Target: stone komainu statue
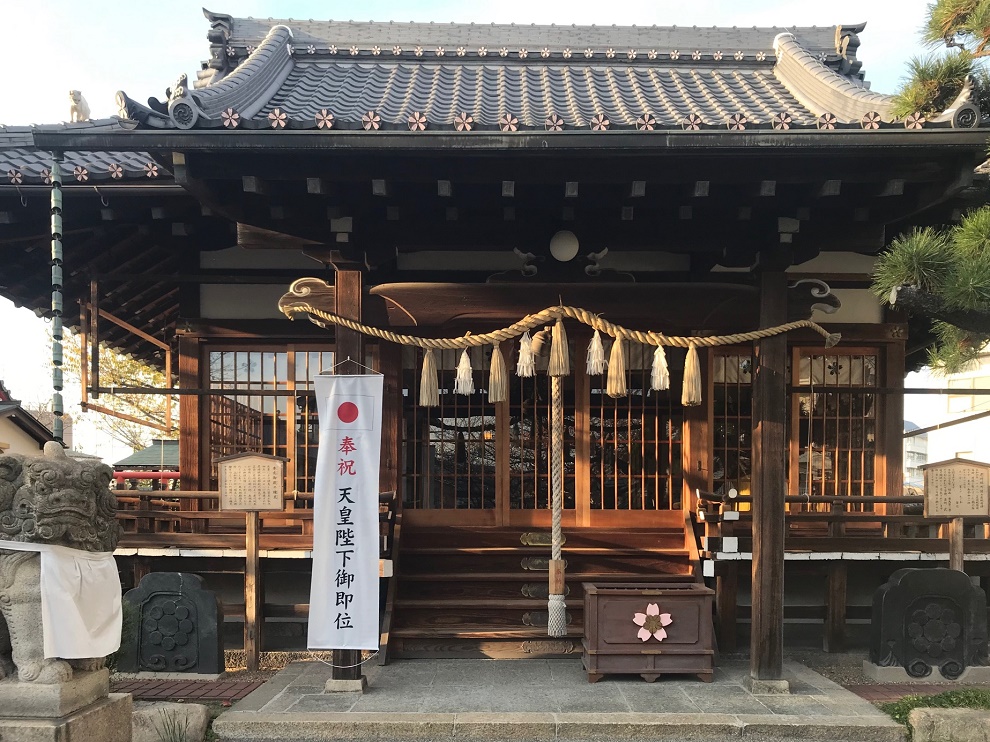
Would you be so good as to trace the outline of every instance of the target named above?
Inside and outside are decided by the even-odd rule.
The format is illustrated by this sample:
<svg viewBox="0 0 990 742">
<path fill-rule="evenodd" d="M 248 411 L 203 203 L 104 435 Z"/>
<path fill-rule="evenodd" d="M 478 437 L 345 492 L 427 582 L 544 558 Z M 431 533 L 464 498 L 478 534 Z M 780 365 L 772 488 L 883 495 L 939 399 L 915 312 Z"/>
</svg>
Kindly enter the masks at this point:
<svg viewBox="0 0 990 742">
<path fill-rule="evenodd" d="M 61 682 L 72 678 L 73 669 L 88 671 L 103 668 L 106 658 L 64 660 L 45 657 L 41 621 L 40 554 L 36 552 L 3 550 L 3 541 L 52 544 L 93 552 L 113 552 L 119 539 L 120 527 L 116 520 L 116 499 L 109 487 L 113 469 L 101 463 L 68 459 L 58 443 L 48 443 L 43 456 L 0 455 L 0 679 L 12 676 L 16 667 L 18 680 L 45 683 Z"/>
</svg>

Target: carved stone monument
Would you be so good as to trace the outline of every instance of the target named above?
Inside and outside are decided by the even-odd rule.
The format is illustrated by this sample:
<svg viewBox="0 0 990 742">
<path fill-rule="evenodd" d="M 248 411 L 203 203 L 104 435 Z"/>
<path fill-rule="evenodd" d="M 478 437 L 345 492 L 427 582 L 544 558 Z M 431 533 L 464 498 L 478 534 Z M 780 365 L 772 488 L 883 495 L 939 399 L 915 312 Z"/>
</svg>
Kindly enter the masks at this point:
<svg viewBox="0 0 990 742">
<path fill-rule="evenodd" d="M 224 672 L 224 656 L 222 635 L 223 611 L 216 594 L 206 589 L 201 577 L 193 573 L 148 573 L 138 586 L 125 594 L 123 599 L 135 607 L 137 629 L 134 636 L 127 638 L 121 648 L 117 668 L 122 672 L 180 673 L 215 676 Z"/>
<path fill-rule="evenodd" d="M 957 680 L 967 673 L 967 680 L 978 682 L 989 676 L 986 594 L 963 572 L 944 568 L 924 569 L 905 568 L 897 571 L 874 593 L 869 662 L 864 663 L 865 671 L 876 679 L 889 682 L 919 680 Z"/>
<path fill-rule="evenodd" d="M 124 694 L 109 694 L 109 674 L 105 667 L 105 653 L 114 650 L 119 639 L 119 587 L 112 555 L 121 531 L 115 517 L 116 500 L 109 488 L 113 470 L 104 464 L 68 459 L 59 443 L 49 442 L 42 456 L 0 455 L 0 740 L 28 740 L 97 739 L 109 742 L 128 742 L 131 738 L 131 696 Z M 77 583 L 75 590 L 66 588 L 59 578 L 68 573 Z M 105 619 L 100 629 L 89 630 L 87 618 Z M 42 572 L 46 577 L 46 589 L 42 591 Z"/>
</svg>

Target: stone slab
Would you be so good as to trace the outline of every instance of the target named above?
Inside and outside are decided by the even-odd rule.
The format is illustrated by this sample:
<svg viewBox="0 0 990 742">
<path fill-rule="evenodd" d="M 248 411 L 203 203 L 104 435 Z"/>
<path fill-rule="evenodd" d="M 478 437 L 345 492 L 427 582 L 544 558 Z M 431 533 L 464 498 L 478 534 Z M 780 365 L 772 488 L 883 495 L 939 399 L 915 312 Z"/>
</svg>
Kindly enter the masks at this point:
<svg viewBox="0 0 990 742">
<path fill-rule="evenodd" d="M 827 717 L 673 713 L 667 714 L 615 713 L 589 714 L 502 713 L 431 714 L 423 713 L 368 714 L 351 712 L 310 713 L 265 713 L 239 712 L 235 710 L 224 713 L 214 721 L 213 730 L 219 740 L 246 742 L 253 740 L 308 740 L 315 739 L 388 740 L 392 742 L 419 742 L 438 740 L 485 742 L 596 742 L 603 740 L 622 742 L 653 742 L 659 739 L 675 739 L 679 742 L 720 742 L 730 740 L 748 740 L 755 742 L 905 742 L 905 728 L 890 719 L 836 716 Z"/>
<path fill-rule="evenodd" d="M 990 712 L 984 710 L 960 709 L 916 708 L 909 713 L 909 724 L 913 733 L 913 741 L 918 742 L 984 742 L 990 738 Z"/>
<path fill-rule="evenodd" d="M 142 672 L 127 673 L 119 672 L 115 674 L 115 679 L 156 680 L 209 681 L 223 680 L 226 676 L 226 672 L 214 674 L 208 673 L 161 672 L 157 672 L 141 671 Z"/>
<path fill-rule="evenodd" d="M 876 665 L 868 660 L 863 660 L 863 671 L 866 676 L 879 683 L 907 684 L 911 683 L 956 685 L 964 683 L 975 684 L 990 683 L 990 666 L 973 666 L 967 667 L 959 678 L 954 680 L 943 677 L 935 668 L 929 676 L 920 678 L 910 676 L 903 667 L 884 667 Z"/>
<path fill-rule="evenodd" d="M 173 739 L 168 734 L 170 728 L 182 732 L 182 739 L 186 742 L 201 742 L 205 736 L 210 717 L 209 709 L 205 705 L 193 703 L 151 702 L 138 702 L 134 704 L 132 719 L 132 742 L 160 742 Z"/>
<path fill-rule="evenodd" d="M 132 700 L 130 694 L 111 694 L 104 699 L 57 719 L 0 718 L 0 739 L 4 742 L 132 742 Z"/>
<path fill-rule="evenodd" d="M 785 695 L 790 693 L 790 685 L 789 681 L 781 679 L 777 680 L 768 680 L 749 677 L 744 680 L 744 686 L 752 695 Z"/>
<path fill-rule="evenodd" d="M 328 679 L 325 684 L 325 693 L 350 692 L 359 692 L 363 693 L 367 688 L 368 683 L 366 677 L 362 675 L 359 679 Z"/>
<path fill-rule="evenodd" d="M 742 725 L 742 739 L 754 742 L 904 742 L 906 738 L 906 728 L 889 718 L 846 716 L 750 716 L 740 715 L 739 720 Z"/>
<path fill-rule="evenodd" d="M 86 673 L 76 673 L 72 679 L 64 683 L 50 684 L 23 682 L 12 679 L 0 681 L 0 717 L 60 718 L 108 696 L 109 690 L 109 670 L 102 670 Z M 6 738 L 0 737 L 5 742 Z"/>
</svg>

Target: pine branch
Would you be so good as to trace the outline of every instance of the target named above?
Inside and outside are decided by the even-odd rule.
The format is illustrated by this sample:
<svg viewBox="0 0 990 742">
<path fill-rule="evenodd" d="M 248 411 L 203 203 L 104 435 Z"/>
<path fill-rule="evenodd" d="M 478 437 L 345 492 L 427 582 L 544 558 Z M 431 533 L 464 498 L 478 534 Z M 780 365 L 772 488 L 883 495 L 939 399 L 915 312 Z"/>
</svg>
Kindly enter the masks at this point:
<svg viewBox="0 0 990 742">
<path fill-rule="evenodd" d="M 913 286 L 896 287 L 891 295 L 891 304 L 911 313 L 946 323 L 967 331 L 979 334 L 990 334 L 990 310 L 977 309 L 961 310 L 950 308 L 942 298 Z"/>
</svg>

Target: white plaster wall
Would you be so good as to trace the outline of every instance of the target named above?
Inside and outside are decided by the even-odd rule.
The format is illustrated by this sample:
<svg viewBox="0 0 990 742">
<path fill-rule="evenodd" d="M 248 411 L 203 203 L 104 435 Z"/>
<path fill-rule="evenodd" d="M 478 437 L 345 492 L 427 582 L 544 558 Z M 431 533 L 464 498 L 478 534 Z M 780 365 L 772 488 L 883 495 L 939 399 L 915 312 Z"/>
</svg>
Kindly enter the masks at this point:
<svg viewBox="0 0 990 742">
<path fill-rule="evenodd" d="M 36 455 L 43 450 L 43 444 L 40 444 L 10 420 L 6 418 L 0 418 L 0 453 L 13 453 L 25 455 Z"/>
<path fill-rule="evenodd" d="M 833 289 L 832 293 L 840 300 L 841 306 L 835 313 L 829 314 L 816 310 L 811 318 L 818 323 L 861 323 L 870 324 L 881 323 L 883 319 L 882 308 L 877 298 L 867 289 Z"/>
<path fill-rule="evenodd" d="M 285 285 L 279 284 L 205 284 L 200 286 L 200 314 L 201 318 L 224 319 L 256 319 L 285 318 L 278 308 L 278 301 L 287 290 L 291 282 L 287 281 Z"/>
<path fill-rule="evenodd" d="M 297 250 L 285 249 L 249 249 L 235 246 L 222 250 L 200 253 L 200 267 L 206 269 L 236 269 L 297 268 L 303 270 L 317 271 L 322 270 L 321 264 Z"/>
</svg>

